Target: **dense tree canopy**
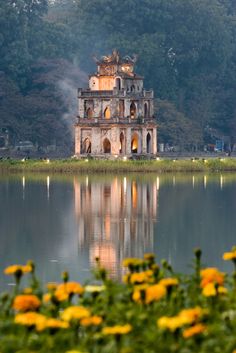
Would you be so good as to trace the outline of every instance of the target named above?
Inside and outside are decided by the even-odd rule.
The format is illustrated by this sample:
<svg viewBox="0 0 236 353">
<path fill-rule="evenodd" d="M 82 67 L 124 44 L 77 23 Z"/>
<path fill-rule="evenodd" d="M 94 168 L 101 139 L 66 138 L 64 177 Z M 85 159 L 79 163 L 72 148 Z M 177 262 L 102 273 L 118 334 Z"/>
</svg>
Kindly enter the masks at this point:
<svg viewBox="0 0 236 353">
<path fill-rule="evenodd" d="M 154 89 L 158 98 L 156 115 L 160 128 L 160 141 L 183 146 L 202 145 L 208 142 L 210 131 L 217 131 L 217 135 L 230 136 L 232 142 L 236 140 L 236 58 L 236 9 L 235 0 L 127 0 L 122 2 L 118 0 L 5 0 L 0 3 L 0 128 L 7 127 L 11 133 L 12 142 L 22 139 L 29 139 L 41 145 L 48 145 L 54 140 L 63 146 L 70 145 L 70 128 L 76 108 L 73 102 L 76 97 L 76 87 L 86 84 L 85 74 L 94 71 L 93 54 L 102 55 L 116 48 L 123 54 L 138 54 L 139 58 L 136 70 L 145 76 L 145 87 Z"/>
</svg>

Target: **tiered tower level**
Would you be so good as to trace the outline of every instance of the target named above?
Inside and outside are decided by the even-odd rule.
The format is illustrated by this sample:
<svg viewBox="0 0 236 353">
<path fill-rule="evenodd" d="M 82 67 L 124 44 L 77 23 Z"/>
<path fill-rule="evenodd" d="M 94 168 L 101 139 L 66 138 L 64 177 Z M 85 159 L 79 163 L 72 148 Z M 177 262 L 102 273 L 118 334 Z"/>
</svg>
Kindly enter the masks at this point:
<svg viewBox="0 0 236 353">
<path fill-rule="evenodd" d="M 136 57 L 121 57 L 115 49 L 110 56 L 104 56 L 99 60 L 95 58 L 97 65 L 97 73 L 89 77 L 89 89 L 78 88 L 78 112 L 77 121 L 75 125 L 75 154 L 78 156 L 86 155 L 101 156 L 125 156 L 129 157 L 133 155 L 155 155 L 157 152 L 157 124 L 154 117 L 153 90 L 147 91 L 143 88 L 143 78 L 134 72 L 134 66 L 136 62 Z"/>
</svg>

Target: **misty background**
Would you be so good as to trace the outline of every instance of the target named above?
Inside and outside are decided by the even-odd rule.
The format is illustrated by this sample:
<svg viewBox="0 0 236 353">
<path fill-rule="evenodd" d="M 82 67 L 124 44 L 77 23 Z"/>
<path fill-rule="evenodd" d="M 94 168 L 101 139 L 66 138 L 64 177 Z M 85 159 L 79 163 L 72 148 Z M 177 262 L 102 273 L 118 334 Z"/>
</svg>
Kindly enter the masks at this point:
<svg viewBox="0 0 236 353">
<path fill-rule="evenodd" d="M 73 128 L 77 107 L 77 87 L 87 87 L 88 75 L 96 70 L 92 55 L 107 55 L 116 47 L 122 55 L 138 54 L 136 71 L 145 77 L 144 87 L 155 91 L 156 116 L 159 126 L 159 141 L 171 145 L 179 145 L 182 149 L 201 148 L 207 144 L 214 143 L 216 139 L 225 139 L 232 147 L 236 140 L 236 0 L 52 0 L 5 0 L 0 2 L 0 132 L 8 130 L 11 146 L 22 140 L 29 140 L 41 147 L 54 144 L 66 154 L 73 153 Z"/>
</svg>

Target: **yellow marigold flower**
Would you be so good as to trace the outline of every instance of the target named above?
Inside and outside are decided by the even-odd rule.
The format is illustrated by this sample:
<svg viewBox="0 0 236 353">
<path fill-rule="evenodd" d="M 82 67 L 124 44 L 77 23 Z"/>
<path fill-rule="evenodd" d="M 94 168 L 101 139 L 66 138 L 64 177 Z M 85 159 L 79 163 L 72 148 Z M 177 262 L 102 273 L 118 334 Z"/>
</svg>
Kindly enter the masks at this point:
<svg viewBox="0 0 236 353">
<path fill-rule="evenodd" d="M 207 284 L 212 283 L 216 283 L 223 286 L 225 274 L 221 272 L 216 268 L 207 268 L 202 270 L 201 270 L 200 274 L 202 279 L 201 283 L 201 287 L 204 288 Z"/>
<path fill-rule="evenodd" d="M 161 279 L 158 284 L 162 285 L 166 287 L 177 286 L 179 283 L 178 279 L 174 278 L 163 278 L 165 279 Z"/>
<path fill-rule="evenodd" d="M 80 324 L 83 326 L 96 326 L 102 323 L 103 320 L 102 317 L 98 316 L 93 316 L 89 317 L 86 317 L 81 319 Z"/>
<path fill-rule="evenodd" d="M 122 325 L 118 325 L 110 327 L 104 327 L 102 331 L 103 334 L 106 335 L 120 335 L 127 334 L 132 330 L 132 326 L 129 324 L 128 324 L 121 326 Z"/>
<path fill-rule="evenodd" d="M 131 274 L 130 279 L 130 283 L 133 284 L 138 283 L 151 282 L 152 280 L 153 272 L 150 270 L 146 270 L 148 271 L 139 272 Z"/>
<path fill-rule="evenodd" d="M 43 301 L 44 303 L 48 303 L 51 299 L 52 298 L 52 294 L 50 293 L 45 293 L 43 296 Z"/>
<path fill-rule="evenodd" d="M 223 254 L 223 259 L 226 260 L 231 260 L 236 259 L 236 250 L 235 250 L 231 252 L 227 252 Z"/>
<path fill-rule="evenodd" d="M 194 307 L 196 308 L 185 309 L 180 312 L 178 316 L 181 317 L 186 324 L 191 324 L 195 322 L 203 316 L 204 312 L 200 307 Z"/>
<path fill-rule="evenodd" d="M 23 273 L 27 273 L 32 271 L 32 267 L 29 265 L 12 265 L 10 266 L 6 268 L 5 267 L 4 273 L 7 275 L 14 275 L 19 271 L 21 271 Z"/>
<path fill-rule="evenodd" d="M 139 266 L 143 264 L 143 260 L 142 260 L 138 258 L 127 258 L 123 260 L 122 264 L 124 267 L 128 267 L 132 265 L 135 266 Z"/>
<path fill-rule="evenodd" d="M 141 294 L 140 290 L 135 290 L 132 295 L 132 298 L 134 302 L 142 303 L 141 302 Z"/>
<path fill-rule="evenodd" d="M 69 296 L 69 294 L 63 290 L 56 290 L 56 292 L 54 294 L 56 299 L 61 302 L 62 301 L 68 300 Z"/>
<path fill-rule="evenodd" d="M 71 306 L 67 308 L 61 313 L 61 316 L 62 320 L 66 321 L 79 320 L 83 318 L 89 317 L 90 315 L 90 311 L 86 308 L 82 306 Z"/>
<path fill-rule="evenodd" d="M 146 289 L 145 300 L 146 304 L 148 304 L 154 301 L 158 301 L 159 300 L 165 296 L 167 292 L 165 287 L 163 285 L 157 284 L 155 285 L 150 286 Z"/>
<path fill-rule="evenodd" d="M 40 327 L 43 323 L 43 326 L 46 319 L 47 319 L 44 315 L 36 313 L 37 312 L 26 312 L 28 313 L 18 314 L 15 317 L 14 323 L 26 326 L 33 326 Z"/>
<path fill-rule="evenodd" d="M 107 288 L 103 285 L 98 286 L 92 285 L 87 285 L 87 287 L 86 285 L 84 289 L 86 293 L 87 292 L 92 293 L 97 293 L 105 290 Z"/>
<path fill-rule="evenodd" d="M 68 283 L 63 283 L 57 286 L 56 292 L 59 291 L 63 291 L 68 294 L 82 294 L 84 291 L 84 289 L 79 283 L 75 282 L 66 282 Z"/>
<path fill-rule="evenodd" d="M 163 316 L 165 317 L 161 317 L 157 322 L 158 327 L 162 329 L 167 329 L 173 332 L 185 325 L 186 323 L 184 318 L 178 316 L 172 317 L 167 317 Z"/>
<path fill-rule="evenodd" d="M 202 333 L 206 331 L 206 326 L 200 323 L 198 324 L 197 324 L 191 327 L 184 330 L 183 333 L 183 337 L 185 338 L 189 338 L 195 335 L 201 334 Z"/>
<path fill-rule="evenodd" d="M 31 294 L 33 291 L 34 290 L 30 287 L 26 287 L 28 288 L 24 288 L 23 293 L 26 294 Z"/>
<path fill-rule="evenodd" d="M 228 292 L 227 288 L 223 286 L 219 286 L 217 289 L 218 293 L 221 294 L 227 294 Z"/>
<path fill-rule="evenodd" d="M 226 294 L 227 292 L 227 288 L 223 287 L 225 286 L 220 286 L 217 288 L 214 283 L 210 283 L 206 285 L 203 289 L 202 294 L 207 297 L 214 296 L 216 296 L 218 294 Z"/>
<path fill-rule="evenodd" d="M 12 304 L 13 309 L 20 311 L 32 311 L 38 309 L 38 308 L 41 304 L 41 302 L 36 295 L 32 295 L 22 294 L 24 295 L 19 295 L 14 298 L 13 305 Z"/>
<path fill-rule="evenodd" d="M 49 318 L 45 320 L 40 323 L 42 324 L 37 325 L 37 330 L 40 331 L 41 331 L 48 328 L 61 329 L 65 329 L 69 328 L 69 323 L 58 319 L 53 318 Z"/>
</svg>

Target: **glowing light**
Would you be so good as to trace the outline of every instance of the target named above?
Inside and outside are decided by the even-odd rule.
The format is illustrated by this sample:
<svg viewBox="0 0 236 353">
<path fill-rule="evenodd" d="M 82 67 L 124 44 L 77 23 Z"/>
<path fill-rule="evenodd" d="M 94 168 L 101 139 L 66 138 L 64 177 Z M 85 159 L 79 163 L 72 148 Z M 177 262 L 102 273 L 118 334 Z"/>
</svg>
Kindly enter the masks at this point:
<svg viewBox="0 0 236 353">
<path fill-rule="evenodd" d="M 90 160 L 86 159 L 85 158 L 85 162 L 88 162 Z"/>
<path fill-rule="evenodd" d="M 124 193 L 126 193 L 127 189 L 127 180 L 125 176 L 123 182 L 124 189 Z"/>
<path fill-rule="evenodd" d="M 47 187 L 47 196 L 49 200 L 50 194 L 50 176 L 47 176 L 47 181 L 46 179 Z"/>
<path fill-rule="evenodd" d="M 225 160 L 225 158 L 220 158 L 220 162 L 224 162 Z"/>
<path fill-rule="evenodd" d="M 86 177 L 86 187 L 88 187 L 89 183 L 89 179 L 87 175 Z"/>
<path fill-rule="evenodd" d="M 25 188 L 25 176 L 23 176 L 22 179 L 22 185 L 24 191 Z"/>
<path fill-rule="evenodd" d="M 159 177 L 157 177 L 156 182 L 156 187 L 158 191 L 160 187 L 160 181 Z"/>
<path fill-rule="evenodd" d="M 49 164 L 50 163 L 50 159 L 46 159 L 46 163 Z"/>
<path fill-rule="evenodd" d="M 26 160 L 24 157 L 21 161 L 21 162 L 25 162 Z"/>
<path fill-rule="evenodd" d="M 176 162 L 176 159 L 173 159 L 173 162 Z"/>
<path fill-rule="evenodd" d="M 195 176 L 193 176 L 192 179 L 192 185 L 194 189 L 195 186 Z"/>
<path fill-rule="evenodd" d="M 127 156 L 124 156 L 123 159 L 123 161 L 127 161 Z"/>
<path fill-rule="evenodd" d="M 156 161 L 160 161 L 160 158 L 158 157 L 157 156 Z"/>
<path fill-rule="evenodd" d="M 223 177 L 221 174 L 220 179 L 220 188 L 223 189 L 223 185 L 224 179 L 223 181 Z"/>
<path fill-rule="evenodd" d="M 207 184 L 207 176 L 205 174 L 204 179 L 204 187 L 206 190 Z"/>
<path fill-rule="evenodd" d="M 204 164 L 205 163 L 208 163 L 208 160 L 207 159 L 203 159 Z"/>
</svg>

